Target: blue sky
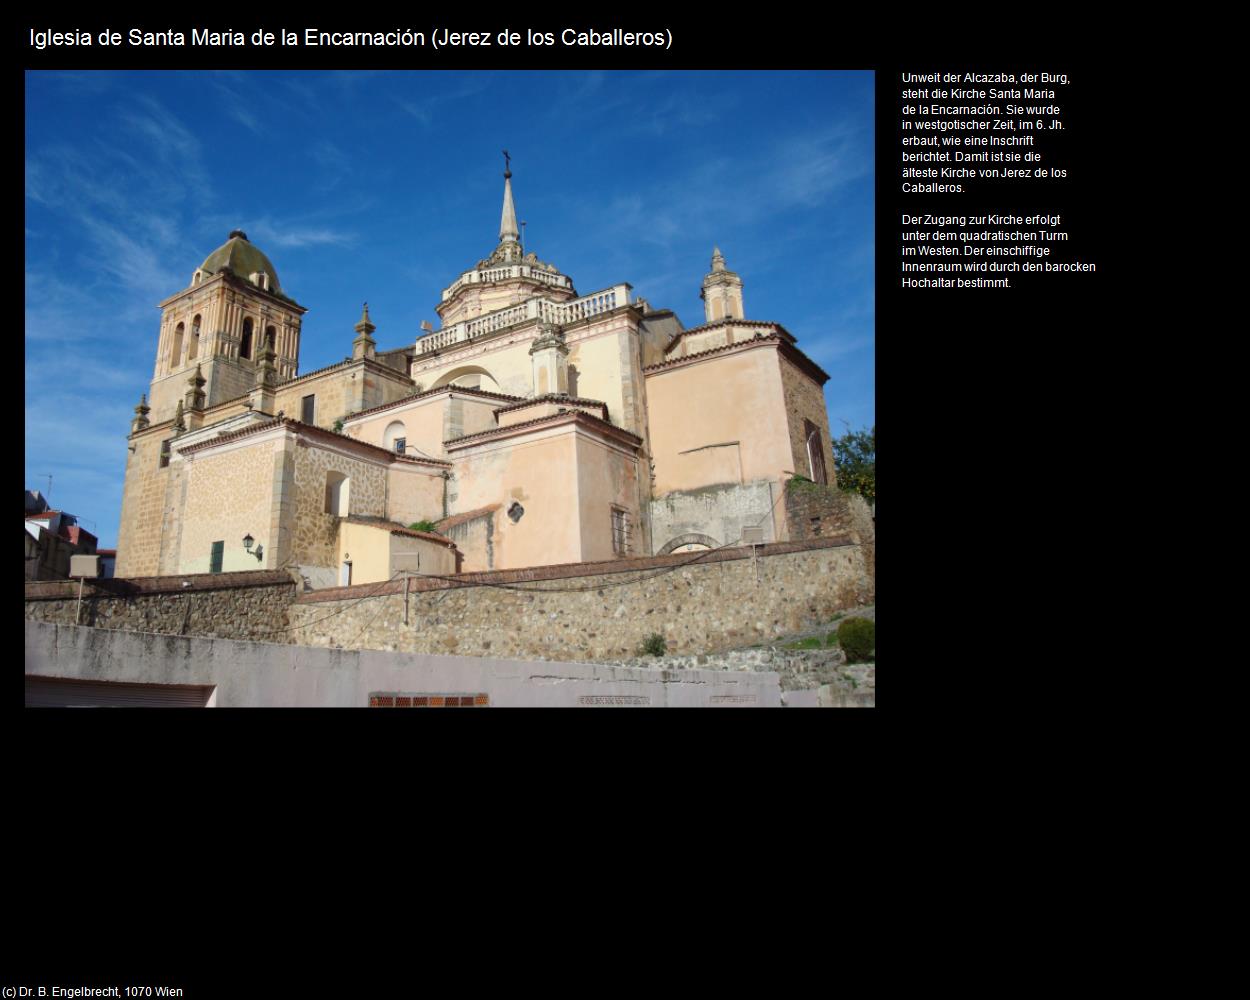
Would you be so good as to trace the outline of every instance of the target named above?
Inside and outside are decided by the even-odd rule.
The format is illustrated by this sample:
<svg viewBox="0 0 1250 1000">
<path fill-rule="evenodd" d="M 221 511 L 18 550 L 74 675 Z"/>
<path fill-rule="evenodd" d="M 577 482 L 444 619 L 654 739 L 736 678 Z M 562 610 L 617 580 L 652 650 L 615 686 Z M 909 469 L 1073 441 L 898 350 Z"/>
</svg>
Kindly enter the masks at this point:
<svg viewBox="0 0 1250 1000">
<path fill-rule="evenodd" d="M 820 72 L 31 72 L 26 75 L 25 210 L 26 488 L 51 489 L 52 506 L 76 514 L 105 548 L 116 545 L 130 419 L 152 376 L 161 300 L 188 285 L 192 271 L 238 227 L 271 258 L 285 292 L 308 308 L 302 331 L 300 371 L 309 371 L 347 357 L 363 300 L 368 300 L 380 349 L 413 342 L 446 285 L 496 247 L 502 192 L 503 147 L 511 152 L 517 215 L 526 222 L 525 247 L 571 276 L 580 295 L 626 280 L 655 306 L 673 309 L 687 327 L 703 322 L 699 289 L 715 243 L 743 279 L 747 318 L 779 322 L 798 338 L 798 345 L 831 375 L 826 392 L 832 433 L 875 424 L 873 74 Z"/>
</svg>

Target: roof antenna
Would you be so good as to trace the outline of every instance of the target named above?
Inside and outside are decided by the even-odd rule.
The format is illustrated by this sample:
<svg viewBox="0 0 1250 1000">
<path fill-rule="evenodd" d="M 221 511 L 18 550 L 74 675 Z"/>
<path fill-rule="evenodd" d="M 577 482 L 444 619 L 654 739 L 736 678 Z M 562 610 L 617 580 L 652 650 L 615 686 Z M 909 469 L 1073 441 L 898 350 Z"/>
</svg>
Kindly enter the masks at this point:
<svg viewBox="0 0 1250 1000">
<path fill-rule="evenodd" d="M 522 255 L 524 253 L 525 237 L 525 228 L 527 224 L 523 219 L 520 223 L 521 231 L 521 241 L 520 239 Z"/>
<path fill-rule="evenodd" d="M 45 500 L 48 504 L 48 509 L 51 510 L 50 497 L 53 477 L 52 474 L 35 474 L 39 477 L 46 476 L 48 480 L 48 485 L 47 492 L 45 495 Z"/>
</svg>

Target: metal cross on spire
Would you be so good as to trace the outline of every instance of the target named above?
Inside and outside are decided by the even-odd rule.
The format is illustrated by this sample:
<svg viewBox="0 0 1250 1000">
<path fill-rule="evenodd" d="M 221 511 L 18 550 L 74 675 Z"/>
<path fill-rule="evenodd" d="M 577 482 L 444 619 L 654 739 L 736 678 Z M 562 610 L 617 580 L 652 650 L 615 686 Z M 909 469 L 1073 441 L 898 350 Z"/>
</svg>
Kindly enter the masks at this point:
<svg viewBox="0 0 1250 1000">
<path fill-rule="evenodd" d="M 505 178 L 510 178 L 511 174 L 510 169 L 510 155 L 506 149 L 502 151 L 505 158 Z"/>
</svg>

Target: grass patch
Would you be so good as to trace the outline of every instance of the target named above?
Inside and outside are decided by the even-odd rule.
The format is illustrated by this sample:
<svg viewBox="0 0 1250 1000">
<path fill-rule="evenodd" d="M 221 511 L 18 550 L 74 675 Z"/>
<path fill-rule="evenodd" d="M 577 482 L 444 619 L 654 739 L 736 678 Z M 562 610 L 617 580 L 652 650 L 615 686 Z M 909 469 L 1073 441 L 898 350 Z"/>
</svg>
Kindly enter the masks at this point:
<svg viewBox="0 0 1250 1000">
<path fill-rule="evenodd" d="M 819 636 L 812 636 L 786 643 L 782 648 L 790 650 L 807 650 L 827 648 L 836 648 L 839 644 L 837 634 L 832 632 L 825 635 L 823 639 Z"/>
</svg>

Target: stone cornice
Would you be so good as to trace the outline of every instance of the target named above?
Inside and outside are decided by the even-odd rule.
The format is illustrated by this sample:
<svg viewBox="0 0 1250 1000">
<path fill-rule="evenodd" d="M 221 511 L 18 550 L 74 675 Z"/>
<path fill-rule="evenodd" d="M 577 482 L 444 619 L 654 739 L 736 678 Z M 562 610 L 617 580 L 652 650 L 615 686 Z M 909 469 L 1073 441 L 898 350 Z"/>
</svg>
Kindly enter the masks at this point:
<svg viewBox="0 0 1250 1000">
<path fill-rule="evenodd" d="M 752 339 L 718 347 L 676 358 L 643 368 L 644 377 L 650 377 L 692 364 L 696 364 L 715 356 L 742 352 L 762 347 L 775 347 L 779 354 L 819 384 L 823 386 L 830 376 L 801 351 L 775 334 L 763 336 L 757 334 Z"/>
<path fill-rule="evenodd" d="M 163 308 L 189 294 L 209 288 L 215 282 L 220 282 L 224 285 L 239 288 L 301 315 L 306 314 L 308 309 L 290 298 L 263 289 L 228 271 L 218 271 L 197 284 L 193 284 L 158 303 L 158 308 Z"/>
<path fill-rule="evenodd" d="M 533 405 L 539 405 L 547 403 L 560 404 L 567 404 L 573 406 L 591 406 L 600 408 L 603 420 L 608 421 L 608 406 L 604 401 L 549 393 L 538 396 L 527 398 L 498 408 L 494 411 L 497 419 L 499 414 L 524 408 Z"/>
<path fill-rule="evenodd" d="M 373 415 L 442 393 L 455 392 L 495 400 L 516 401 L 525 402 L 524 398 L 511 395 L 449 384 L 420 392 L 352 414 L 343 421 L 345 425 Z"/>
<path fill-rule="evenodd" d="M 364 457 L 377 461 L 385 459 L 387 464 L 391 463 L 434 466 L 442 469 L 451 467 L 451 463 L 440 460 L 399 455 L 394 452 L 351 437 L 285 417 L 267 421 L 194 444 L 179 450 L 182 455 L 189 455 L 234 442 L 246 437 L 281 428 L 295 436 L 314 439 L 331 444 L 346 452 L 355 452 Z"/>
<path fill-rule="evenodd" d="M 681 330 L 674 334 L 665 348 L 666 355 L 683 337 L 731 325 L 766 328 L 777 332 L 790 343 L 796 343 L 796 338 L 780 324 L 770 321 L 758 321 L 733 318 L 726 318 L 703 324 L 699 326 Z"/>
<path fill-rule="evenodd" d="M 642 446 L 642 439 L 631 433 L 608 422 L 579 410 L 569 411 L 453 439 L 444 442 L 444 446 L 449 452 L 476 445 L 528 434 L 532 432 L 566 424 L 577 425 L 636 449 Z"/>
</svg>

